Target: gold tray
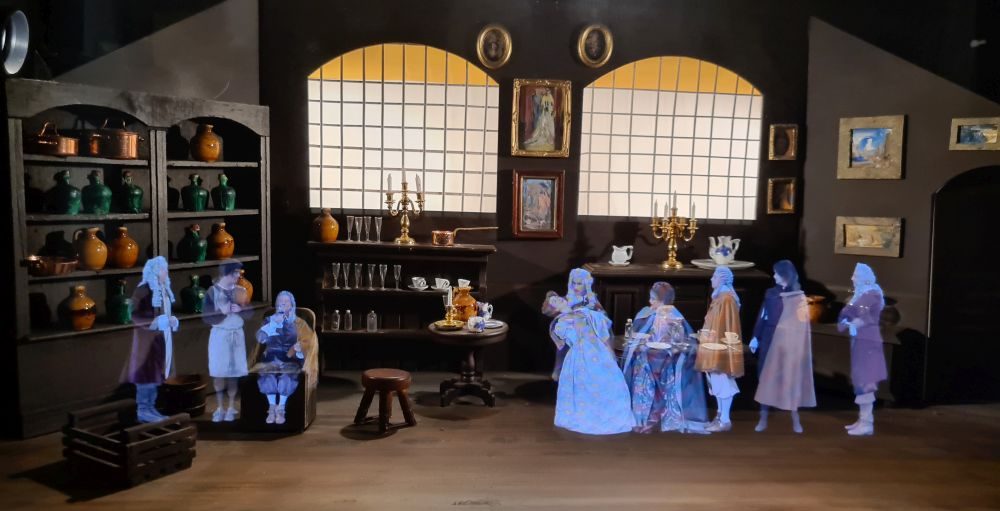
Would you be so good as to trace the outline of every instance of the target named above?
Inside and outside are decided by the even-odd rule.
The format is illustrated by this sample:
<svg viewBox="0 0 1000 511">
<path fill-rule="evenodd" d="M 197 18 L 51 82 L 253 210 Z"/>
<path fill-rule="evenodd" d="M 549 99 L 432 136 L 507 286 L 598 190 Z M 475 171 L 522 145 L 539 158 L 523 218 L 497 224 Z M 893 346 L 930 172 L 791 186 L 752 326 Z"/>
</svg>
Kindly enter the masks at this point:
<svg viewBox="0 0 1000 511">
<path fill-rule="evenodd" d="M 450 331 L 462 329 L 465 325 L 465 322 L 460 321 L 456 320 L 439 320 L 433 323 L 436 328 L 440 330 Z"/>
</svg>

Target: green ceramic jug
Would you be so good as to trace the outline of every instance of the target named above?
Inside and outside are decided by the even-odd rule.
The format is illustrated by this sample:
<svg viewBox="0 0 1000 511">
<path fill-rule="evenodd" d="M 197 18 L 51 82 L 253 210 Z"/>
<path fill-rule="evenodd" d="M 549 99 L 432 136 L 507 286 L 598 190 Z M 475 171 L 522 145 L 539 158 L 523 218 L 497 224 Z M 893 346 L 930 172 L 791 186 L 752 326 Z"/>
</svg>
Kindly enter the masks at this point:
<svg viewBox="0 0 1000 511">
<path fill-rule="evenodd" d="M 200 238 L 200 226 L 197 224 L 192 224 L 186 228 L 186 235 L 177 243 L 177 254 L 179 259 L 184 262 L 201 262 L 206 259 L 208 240 Z"/>
<path fill-rule="evenodd" d="M 59 214 L 75 215 L 79 213 L 81 206 L 81 191 L 68 183 L 70 173 L 67 169 L 56 173 L 54 179 L 57 184 L 46 192 L 46 207 L 49 212 Z"/>
<path fill-rule="evenodd" d="M 133 176 L 131 171 L 127 170 L 123 172 L 122 179 L 121 203 L 122 211 L 126 213 L 141 213 L 143 201 L 143 189 L 133 183 Z"/>
<path fill-rule="evenodd" d="M 199 285 L 199 276 L 193 274 L 190 278 L 190 285 L 181 290 L 181 298 L 184 311 L 190 313 L 195 313 L 200 314 L 203 310 L 203 303 L 206 290 Z"/>
<path fill-rule="evenodd" d="M 102 182 L 102 176 L 100 171 L 94 170 L 87 176 L 90 184 L 84 187 L 82 191 L 82 197 L 83 213 L 88 214 L 98 214 L 103 215 L 109 213 L 112 199 L 112 190 Z"/>
<path fill-rule="evenodd" d="M 131 313 L 133 306 L 132 299 L 124 294 L 126 283 L 124 279 L 118 279 L 112 285 L 111 292 L 106 301 L 107 313 L 108 321 L 115 324 L 131 324 Z"/>
<path fill-rule="evenodd" d="M 190 184 L 182 189 L 181 192 L 184 209 L 187 211 L 198 212 L 205 210 L 208 200 L 209 192 L 200 186 L 202 181 L 198 174 L 190 174 Z"/>
<path fill-rule="evenodd" d="M 220 184 L 212 189 L 211 193 L 214 209 L 224 211 L 231 211 L 235 209 L 236 190 L 232 187 L 228 186 L 228 176 L 224 174 L 219 174 L 219 180 Z"/>
</svg>

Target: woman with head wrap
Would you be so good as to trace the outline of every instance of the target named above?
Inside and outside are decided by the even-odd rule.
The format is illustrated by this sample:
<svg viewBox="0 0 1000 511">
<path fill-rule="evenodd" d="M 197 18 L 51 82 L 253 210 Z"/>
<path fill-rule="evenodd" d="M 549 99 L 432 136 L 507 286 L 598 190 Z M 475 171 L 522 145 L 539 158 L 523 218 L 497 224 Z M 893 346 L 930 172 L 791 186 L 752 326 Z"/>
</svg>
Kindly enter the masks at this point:
<svg viewBox="0 0 1000 511">
<path fill-rule="evenodd" d="M 750 347 L 751 351 L 760 350 L 758 361 L 759 382 L 755 399 L 760 405 L 760 418 L 755 430 L 759 432 L 767 428 L 768 408 L 772 407 L 791 411 L 793 432 L 799 433 L 803 432 L 798 413 L 798 408 L 816 406 L 811 357 L 811 335 L 807 302 L 800 286 L 796 269 L 789 260 L 780 260 L 774 266 L 774 278 L 776 286 L 768 290 Z"/>
<path fill-rule="evenodd" d="M 252 314 L 252 310 L 245 310 L 236 302 L 236 283 L 239 278 L 242 265 L 239 261 L 228 261 L 220 266 L 219 277 L 206 292 L 203 310 L 205 321 L 212 325 L 209 336 L 208 349 L 209 374 L 213 379 L 213 385 L 216 392 L 217 407 L 212 416 L 213 422 L 234 421 L 238 413 L 235 406 L 239 378 L 248 374 L 244 327 L 244 321 Z M 228 394 L 229 406 L 224 410 L 224 394 Z"/>
<path fill-rule="evenodd" d="M 878 383 L 888 378 L 880 327 L 880 315 L 884 305 L 884 296 L 872 269 L 864 263 L 858 263 L 852 276 L 854 291 L 852 296 L 841 312 L 838 321 L 838 330 L 848 331 L 851 337 L 851 378 L 856 396 L 855 403 L 859 405 L 859 418 L 857 422 L 846 427 L 849 435 L 856 436 L 872 435 L 874 430 L 873 406 Z"/>
<path fill-rule="evenodd" d="M 725 332 L 734 333 L 741 338 L 741 331 L 739 313 L 740 301 L 733 287 L 733 274 L 727 267 L 717 267 L 710 280 L 713 288 L 712 299 L 704 321 L 703 330 L 708 332 L 710 342 L 702 341 L 697 352 L 696 369 L 707 373 L 709 384 L 709 393 L 717 398 L 718 414 L 705 430 L 712 432 L 730 431 L 731 427 L 730 411 L 734 395 L 740 391 L 735 380 L 744 373 L 742 350 L 742 344 L 725 345 L 717 342 L 725 338 Z"/>
<path fill-rule="evenodd" d="M 634 421 L 629 405 L 629 392 L 610 345 L 611 323 L 592 290 L 593 277 L 585 270 L 578 268 L 570 272 L 567 296 L 563 297 L 550 290 L 542 307 L 542 313 L 555 317 L 550 326 L 550 335 L 557 348 L 557 361 L 553 376 L 558 382 L 556 410 L 554 425 L 585 434 L 614 434 L 632 431 Z"/>
</svg>

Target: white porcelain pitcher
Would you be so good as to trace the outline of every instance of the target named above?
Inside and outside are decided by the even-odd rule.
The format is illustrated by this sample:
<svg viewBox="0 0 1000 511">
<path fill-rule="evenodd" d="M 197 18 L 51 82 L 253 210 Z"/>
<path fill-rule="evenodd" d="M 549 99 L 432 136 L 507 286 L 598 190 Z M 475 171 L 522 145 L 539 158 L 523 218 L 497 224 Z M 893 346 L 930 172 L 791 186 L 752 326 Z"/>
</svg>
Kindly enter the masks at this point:
<svg viewBox="0 0 1000 511">
<path fill-rule="evenodd" d="M 633 255 L 633 246 L 624 246 L 623 247 L 613 246 L 613 251 L 611 261 L 616 264 L 625 264 L 629 262 Z"/>
<path fill-rule="evenodd" d="M 735 239 L 728 236 L 720 236 L 716 237 L 708 237 L 710 245 L 709 250 L 709 255 L 714 262 L 719 265 L 727 265 L 733 262 L 740 243 L 740 239 Z"/>
</svg>

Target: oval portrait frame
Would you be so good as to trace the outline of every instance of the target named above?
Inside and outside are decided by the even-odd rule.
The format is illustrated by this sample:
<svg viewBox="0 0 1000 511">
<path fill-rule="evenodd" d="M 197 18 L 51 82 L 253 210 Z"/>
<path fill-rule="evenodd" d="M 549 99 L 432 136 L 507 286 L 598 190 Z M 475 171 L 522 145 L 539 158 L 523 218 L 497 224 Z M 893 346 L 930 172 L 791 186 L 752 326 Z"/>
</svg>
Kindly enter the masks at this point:
<svg viewBox="0 0 1000 511">
<path fill-rule="evenodd" d="M 580 33 L 577 43 L 577 55 L 581 63 L 592 68 L 599 68 L 606 64 L 610 58 L 613 52 L 613 38 L 611 32 L 605 25 L 599 24 L 591 24 L 584 28 Z M 597 31 L 602 35 L 606 51 L 599 59 L 593 59 L 589 58 L 585 49 L 586 40 L 593 31 Z"/>
<path fill-rule="evenodd" d="M 505 65 L 509 61 L 512 51 L 512 40 L 509 31 L 501 25 L 497 24 L 488 24 L 481 29 L 476 40 L 476 54 L 481 64 L 489 69 L 497 69 Z M 498 31 L 501 35 L 505 47 L 503 53 L 499 60 L 494 61 L 487 58 L 483 50 L 483 46 L 487 34 L 494 30 Z"/>
</svg>

